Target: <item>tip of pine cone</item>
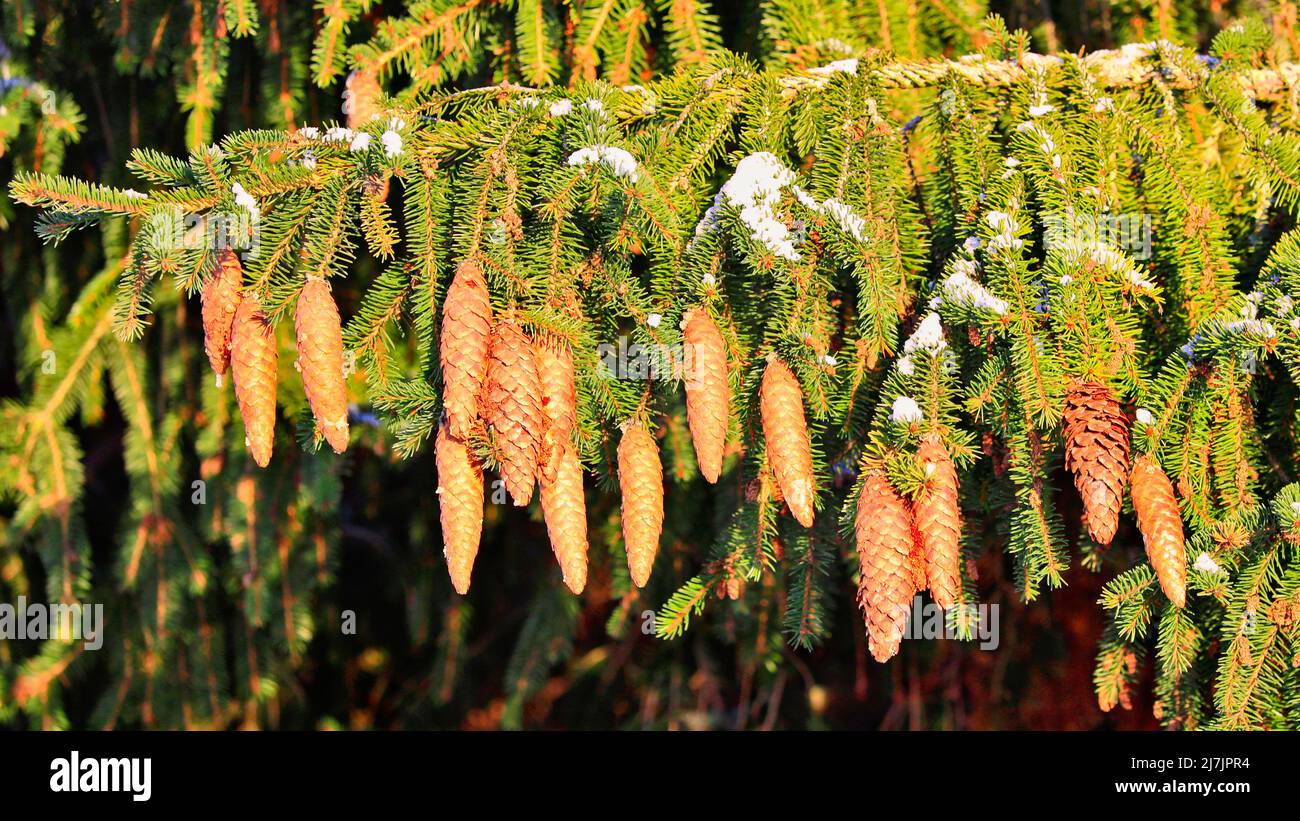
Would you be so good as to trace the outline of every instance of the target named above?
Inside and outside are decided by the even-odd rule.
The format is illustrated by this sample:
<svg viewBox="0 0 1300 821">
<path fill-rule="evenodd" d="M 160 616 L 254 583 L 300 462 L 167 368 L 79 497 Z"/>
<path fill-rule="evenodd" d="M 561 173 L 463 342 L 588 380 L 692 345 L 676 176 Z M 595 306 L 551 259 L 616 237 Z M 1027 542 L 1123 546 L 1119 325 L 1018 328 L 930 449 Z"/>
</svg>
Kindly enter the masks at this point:
<svg viewBox="0 0 1300 821">
<path fill-rule="evenodd" d="M 629 569 L 632 582 L 638 588 L 644 588 L 652 574 L 653 564 L 644 565 L 642 562 L 637 565 L 629 564 Z"/>
<path fill-rule="evenodd" d="M 869 641 L 869 649 L 872 656 L 878 663 L 886 663 L 898 653 L 899 647 L 896 643 L 888 646 L 883 646 L 873 641 Z"/>
<path fill-rule="evenodd" d="M 324 426 L 324 435 L 326 440 L 336 454 L 342 454 L 347 450 L 350 438 L 348 425 L 345 419 L 340 425 L 328 425 Z"/>
<path fill-rule="evenodd" d="M 1102 546 L 1106 546 L 1110 545 L 1116 534 L 1118 526 L 1118 521 L 1108 521 L 1104 523 L 1090 523 L 1088 527 L 1088 532 L 1093 541 Z"/>
<path fill-rule="evenodd" d="M 587 580 L 587 569 L 585 565 L 580 565 L 563 572 L 563 579 L 566 586 L 574 595 L 580 595 L 585 588 Z"/>
<path fill-rule="evenodd" d="M 451 574 L 451 580 L 456 593 L 463 596 L 468 593 L 470 586 L 470 577 L 469 573 L 459 574 L 453 571 Z"/>
</svg>

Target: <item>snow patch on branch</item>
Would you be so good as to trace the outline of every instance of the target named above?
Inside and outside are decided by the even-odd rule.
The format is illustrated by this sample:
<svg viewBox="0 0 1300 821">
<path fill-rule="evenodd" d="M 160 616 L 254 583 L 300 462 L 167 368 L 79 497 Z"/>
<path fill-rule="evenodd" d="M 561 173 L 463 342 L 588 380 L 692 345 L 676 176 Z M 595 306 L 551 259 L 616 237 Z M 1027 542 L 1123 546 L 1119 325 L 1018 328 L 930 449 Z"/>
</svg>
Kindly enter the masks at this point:
<svg viewBox="0 0 1300 821">
<path fill-rule="evenodd" d="M 1009 250 L 1015 250 L 1021 248 L 1024 243 L 1016 235 L 1020 227 L 1012 214 L 1000 211 L 991 211 L 986 216 L 986 222 L 997 232 L 990 240 L 988 247 L 990 251 Z"/>
<path fill-rule="evenodd" d="M 826 200 L 823 205 L 824 210 L 838 223 L 842 230 L 849 234 L 859 241 L 864 241 L 864 233 L 866 226 L 865 220 L 848 206 L 836 199 L 832 198 Z"/>
<path fill-rule="evenodd" d="M 848 58 L 834 61 L 825 65 L 808 69 L 809 73 L 814 75 L 827 76 L 838 73 L 857 74 L 859 62 L 857 58 Z"/>
<path fill-rule="evenodd" d="M 1201 552 L 1198 556 L 1193 565 L 1195 569 L 1205 573 L 1218 574 L 1222 572 L 1221 567 L 1205 552 Z"/>
<path fill-rule="evenodd" d="M 751 238 L 769 249 L 773 253 L 792 262 L 801 258 L 796 248 L 790 231 L 775 211 L 783 189 L 795 182 L 795 174 L 770 152 L 756 152 L 741 160 L 732 176 L 722 187 L 696 228 L 697 236 L 713 229 L 718 222 L 720 209 L 725 205 L 736 208 L 743 223 L 749 228 Z"/>
<path fill-rule="evenodd" d="M 1086 242 L 1075 238 L 1070 238 L 1056 245 L 1054 249 L 1065 256 L 1069 265 L 1082 264 L 1084 260 L 1090 260 L 1114 276 L 1119 277 L 1135 290 L 1147 292 L 1154 291 L 1156 286 L 1140 272 L 1131 257 L 1107 243 L 1099 241 Z"/>
<path fill-rule="evenodd" d="M 967 309 L 978 309 L 987 310 L 999 316 L 1004 315 L 1008 309 L 1006 301 L 993 295 L 986 287 L 972 278 L 971 274 L 979 270 L 972 260 L 958 260 L 954 267 L 954 271 L 943 282 L 940 287 L 942 298 L 954 304 Z"/>
<path fill-rule="evenodd" d="M 917 327 L 904 344 L 904 353 L 909 355 L 919 351 L 923 351 L 933 356 L 937 355 L 947 347 L 939 314 L 935 312 L 930 312 Z"/>
<path fill-rule="evenodd" d="M 254 220 L 260 218 L 260 209 L 255 199 L 243 188 L 242 184 L 236 182 L 232 186 L 231 190 L 234 195 L 235 203 L 249 212 Z"/>
<path fill-rule="evenodd" d="M 582 148 L 570 155 L 567 162 L 569 166 L 579 167 L 602 163 L 617 177 L 628 179 L 632 183 L 636 183 L 639 177 L 637 160 L 627 150 L 618 147 L 606 145 L 595 145 Z"/>
<path fill-rule="evenodd" d="M 924 416 L 922 410 L 916 401 L 910 397 L 900 396 L 894 399 L 891 409 L 890 421 L 899 424 L 909 424 L 922 422 Z"/>
<path fill-rule="evenodd" d="M 943 327 L 938 312 L 931 311 L 921 322 L 904 344 L 903 351 L 904 355 L 898 359 L 896 366 L 898 372 L 905 376 L 912 376 L 915 371 L 914 355 L 918 352 L 922 352 L 932 357 L 939 357 L 947 348 Z"/>
</svg>

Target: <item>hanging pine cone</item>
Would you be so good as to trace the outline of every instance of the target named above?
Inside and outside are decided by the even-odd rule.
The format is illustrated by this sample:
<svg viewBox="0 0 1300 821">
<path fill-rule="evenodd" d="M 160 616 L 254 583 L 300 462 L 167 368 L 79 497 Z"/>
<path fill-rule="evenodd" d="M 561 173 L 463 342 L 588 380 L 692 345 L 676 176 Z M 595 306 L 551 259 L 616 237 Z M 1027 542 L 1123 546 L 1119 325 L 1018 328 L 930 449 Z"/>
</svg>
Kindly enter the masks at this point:
<svg viewBox="0 0 1300 821">
<path fill-rule="evenodd" d="M 802 392 L 796 377 L 785 362 L 772 354 L 765 369 L 760 390 L 760 409 L 769 458 L 780 489 L 795 518 L 806 527 L 811 527 L 814 520 L 815 479 L 813 473 L 810 438 L 805 419 Z"/>
<path fill-rule="evenodd" d="M 689 370 L 684 374 L 688 422 L 701 474 L 708 483 L 715 483 L 720 475 L 729 419 L 730 398 L 725 344 L 717 326 L 704 307 L 687 310 L 682 322 L 684 343 L 689 354 L 685 359 Z"/>
<path fill-rule="evenodd" d="M 451 436 L 444 416 L 438 428 L 435 445 L 435 454 L 438 477 L 438 494 L 444 555 L 454 588 L 462 595 L 469 590 L 472 570 L 480 542 L 484 508 L 484 487 L 482 467 L 464 442 Z"/>
<path fill-rule="evenodd" d="M 531 500 L 538 471 L 539 452 L 544 423 L 541 411 L 541 387 L 531 341 L 511 318 L 495 325 L 492 335 L 485 389 L 485 421 L 493 428 L 501 458 L 501 475 L 516 506 L 526 506 Z"/>
<path fill-rule="evenodd" d="M 866 474 L 858 500 L 855 521 L 856 544 L 860 563 L 858 602 L 864 614 L 870 652 L 877 661 L 885 662 L 898 652 L 905 629 L 914 592 L 914 582 L 910 555 L 913 543 L 911 515 L 906 502 L 880 470 Z"/>
<path fill-rule="evenodd" d="M 543 478 L 551 482 L 555 477 L 554 462 L 558 459 L 561 446 L 571 441 L 571 433 L 577 423 L 576 392 L 572 354 L 567 345 L 557 340 L 539 340 L 535 341 L 534 350 L 542 392 L 542 410 L 546 425 L 540 453 Z"/>
<path fill-rule="evenodd" d="M 566 439 L 556 443 L 550 457 L 550 476 L 542 475 L 540 482 L 540 501 L 553 550 L 561 569 L 564 582 L 574 594 L 581 594 L 587 581 L 588 549 L 585 498 L 581 465 L 575 447 Z"/>
<path fill-rule="evenodd" d="M 379 102 L 381 94 L 380 84 L 374 73 L 354 69 L 347 77 L 345 83 L 343 112 L 346 116 L 348 129 L 359 129 L 370 123 L 379 112 Z"/>
<path fill-rule="evenodd" d="M 927 434 L 922 440 L 917 452 L 917 461 L 927 475 L 927 483 L 914 504 L 915 526 L 924 554 L 928 587 L 935 602 L 945 610 L 955 605 L 961 592 L 960 562 L 961 515 L 958 499 L 958 481 L 955 467 L 940 437 L 935 434 Z"/>
<path fill-rule="evenodd" d="M 296 365 L 302 377 L 305 393 L 315 418 L 329 444 L 336 453 L 345 452 L 349 436 L 343 350 L 339 313 L 326 282 L 321 277 L 309 277 L 299 297 L 295 314 L 298 359 Z"/>
<path fill-rule="evenodd" d="M 1124 486 L 1127 481 L 1129 465 L 1129 433 L 1127 421 L 1109 388 L 1096 383 L 1079 383 L 1072 386 L 1067 396 L 1064 413 L 1065 465 L 1073 474 L 1076 487 L 1083 503 L 1085 524 L 1090 535 L 1097 543 L 1105 545 L 1111 542 L 1117 530 Z"/>
<path fill-rule="evenodd" d="M 1140 530 L 1144 539 L 1147 555 L 1155 571 L 1163 592 L 1176 607 L 1184 607 L 1186 594 L 1186 557 L 1182 521 L 1172 484 L 1155 459 L 1149 455 L 1141 455 L 1134 461 L 1131 478 L 1131 495 Z"/>
<path fill-rule="evenodd" d="M 243 276 L 242 267 L 235 252 L 228 248 L 223 248 L 218 254 L 214 271 L 204 286 L 201 299 L 205 350 L 219 385 L 230 364 L 230 350 L 234 318 L 238 308 Z"/>
<path fill-rule="evenodd" d="M 631 577 L 636 587 L 643 587 L 651 574 L 662 530 L 664 515 L 663 472 L 657 445 L 653 437 L 645 427 L 636 422 L 629 422 L 625 427 L 618 449 L 619 480 L 622 499 L 622 526 Z"/>
<path fill-rule="evenodd" d="M 249 291 L 241 296 L 234 320 L 231 347 L 231 368 L 237 398 L 246 433 L 246 443 L 256 463 L 261 467 L 266 467 L 272 455 L 276 414 L 277 366 L 278 353 L 274 330 L 266 314 L 262 311 L 258 297 Z"/>
<path fill-rule="evenodd" d="M 486 282 L 479 264 L 472 260 L 465 260 L 458 265 L 444 302 L 440 343 L 440 360 L 444 383 L 443 403 L 452 435 L 462 438 L 468 437 L 478 414 L 478 399 L 487 368 L 492 320 L 492 311 Z"/>
</svg>

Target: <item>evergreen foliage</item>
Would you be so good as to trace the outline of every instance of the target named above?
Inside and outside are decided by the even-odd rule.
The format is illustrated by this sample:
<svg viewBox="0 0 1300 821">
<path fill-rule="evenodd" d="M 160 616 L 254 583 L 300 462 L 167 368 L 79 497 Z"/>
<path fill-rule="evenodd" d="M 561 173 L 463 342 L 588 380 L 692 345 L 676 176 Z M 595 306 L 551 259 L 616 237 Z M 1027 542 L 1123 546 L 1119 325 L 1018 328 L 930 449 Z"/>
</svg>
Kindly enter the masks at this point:
<svg viewBox="0 0 1300 821">
<path fill-rule="evenodd" d="M 1005 561 L 1017 599 L 1034 603 L 1085 571 L 1108 578 L 1099 604 L 1108 618 L 1093 677 L 1101 709 L 1132 704 L 1143 664 L 1153 666 L 1156 717 L 1180 728 L 1300 728 L 1300 495 L 1296 408 L 1300 369 L 1300 144 L 1286 16 L 1225 27 L 1202 56 L 1194 38 L 1207 13 L 1190 7 L 1122 17 L 1121 48 L 1043 57 L 1068 27 L 1014 32 L 977 2 L 859 3 L 785 0 L 747 4 L 735 42 L 710 3 L 478 1 L 267 3 L 137 3 L 113 34 L 115 70 L 176 86 L 185 148 L 167 153 L 144 136 L 116 154 L 133 178 L 91 183 L 60 162 L 87 119 L 66 96 L 43 106 L 35 82 L 3 91 L 18 113 L 0 115 L 0 146 L 13 145 L 11 193 L 40 239 L 6 237 L 5 301 L 16 330 L 14 396 L 2 406 L 0 595 L 106 603 L 109 652 L 51 640 L 30 656 L 0 644 L 0 720 L 39 726 L 245 727 L 301 723 L 319 692 L 371 683 L 352 722 L 422 723 L 471 687 L 473 599 L 456 599 L 440 565 L 431 445 L 441 412 L 440 308 L 458 262 L 482 266 L 495 314 L 572 348 L 579 379 L 575 440 L 585 473 L 594 580 L 582 602 L 563 589 L 536 513 L 488 504 L 487 530 L 514 516 L 529 519 L 527 543 L 489 535 L 482 549 L 523 565 L 499 578 L 479 572 L 475 592 L 507 584 L 521 629 L 504 671 L 506 696 L 479 722 L 523 727 L 557 687 L 603 687 L 645 632 L 663 640 L 638 660 L 642 699 L 691 674 L 699 657 L 680 648 L 702 630 L 734 644 L 745 695 L 773 687 L 853 619 L 855 503 L 865 471 L 881 469 L 909 500 L 924 493 L 928 475 L 915 456 L 923 437 L 937 434 L 958 469 L 964 532 L 959 605 L 990 600 L 976 569 Z M 1111 546 L 1091 543 L 1062 463 L 1065 396 L 1079 382 L 1105 385 L 1131 417 L 1132 453 L 1153 456 L 1173 483 L 1187 536 L 1187 606 L 1166 599 L 1130 511 Z M 279 441 L 269 469 L 252 465 L 231 389 L 214 384 L 203 360 L 195 301 L 225 244 L 234 246 L 279 338 Z M 385 581 L 402 610 L 373 616 L 408 632 L 417 670 L 338 635 L 337 614 L 374 595 L 340 578 L 340 539 L 377 540 L 352 515 L 392 512 L 382 500 L 344 491 L 359 476 L 427 488 L 399 539 L 412 574 Z M 701 480 L 687 428 L 682 372 L 671 367 L 607 377 L 608 351 L 681 352 L 683 313 L 700 306 L 726 341 L 732 401 L 723 474 L 715 486 Z M 307 276 L 329 280 L 343 312 L 354 442 L 346 458 L 324 450 L 294 366 L 293 309 Z M 667 481 L 667 520 L 652 584 L 637 591 L 622 560 L 616 446 L 629 419 L 656 435 Z M 782 501 L 763 435 L 758 388 L 770 354 L 788 362 L 802 389 L 818 493 L 815 525 L 800 527 Z M 90 532 L 84 498 L 98 468 L 80 434 L 105 423 L 122 426 L 125 509 L 110 535 Z M 6 1 L 9 46 L 40 50 L 72 34 L 68 17 L 32 23 Z M 101 684 L 91 714 L 72 717 L 61 701 L 83 676 Z M 376 112 L 360 122 L 330 112 L 344 89 Z M 948 611 L 958 639 L 978 637 L 969 609 Z M 472 449 L 495 472 L 501 445 L 485 435 Z M 254 116 L 223 114 L 240 87 Z M 338 684 L 316 679 L 328 663 L 347 671 Z M 604 631 L 609 644 L 583 645 L 589 631 Z"/>
</svg>

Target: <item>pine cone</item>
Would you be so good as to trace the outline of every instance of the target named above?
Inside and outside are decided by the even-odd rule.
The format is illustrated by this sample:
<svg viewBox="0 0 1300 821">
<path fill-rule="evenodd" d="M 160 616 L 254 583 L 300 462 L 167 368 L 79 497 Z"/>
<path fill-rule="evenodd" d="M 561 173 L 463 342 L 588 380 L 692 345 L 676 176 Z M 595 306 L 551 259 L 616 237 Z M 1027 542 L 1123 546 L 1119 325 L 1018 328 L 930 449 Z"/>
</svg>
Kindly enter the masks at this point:
<svg viewBox="0 0 1300 821">
<path fill-rule="evenodd" d="M 770 460 L 779 487 L 794 517 L 805 527 L 811 527 L 814 520 L 814 501 L 816 493 L 811 454 L 811 442 L 804 415 L 802 391 L 796 377 L 786 363 L 773 355 L 765 369 L 760 390 L 760 406 L 763 428 Z"/>
<path fill-rule="evenodd" d="M 917 452 L 917 460 L 929 479 L 914 506 L 915 526 L 924 555 L 928 587 L 935 602 L 945 610 L 955 605 L 961 592 L 961 578 L 960 574 L 961 552 L 960 544 L 961 518 L 958 496 L 958 481 L 955 467 L 939 436 L 931 433 L 923 438 Z"/>
<path fill-rule="evenodd" d="M 379 112 L 379 104 L 381 89 L 377 78 L 373 73 L 355 70 L 347 76 L 345 83 L 343 112 L 346 116 L 348 128 L 355 129 L 364 128 Z"/>
<path fill-rule="evenodd" d="M 459 264 L 444 301 L 443 320 L 440 342 L 440 359 L 444 382 L 443 402 L 452 435 L 462 438 L 468 437 L 478 414 L 478 398 L 487 369 L 492 321 L 492 311 L 486 282 L 479 264 L 471 259 Z"/>
<path fill-rule="evenodd" d="M 451 436 L 444 417 L 438 429 L 435 445 L 435 453 L 438 475 L 438 493 L 444 554 L 454 589 L 463 596 L 469 589 L 473 566 L 480 543 L 484 509 L 484 485 L 482 468 L 465 443 Z"/>
<path fill-rule="evenodd" d="M 508 319 L 497 324 L 492 333 L 488 369 L 485 387 L 485 420 L 493 428 L 501 457 L 501 475 L 516 506 L 526 506 L 531 500 L 538 471 L 539 451 L 544 424 L 541 409 L 541 387 L 531 341 L 513 320 Z"/>
<path fill-rule="evenodd" d="M 871 654 L 878 662 L 885 662 L 898 652 L 907 622 L 912 599 L 915 594 L 910 554 L 913 543 L 911 515 L 906 502 L 883 473 L 877 470 L 867 474 L 859 496 L 855 522 L 856 543 L 860 565 L 858 603 L 863 611 Z"/>
<path fill-rule="evenodd" d="M 536 340 L 534 347 L 542 393 L 542 411 L 546 422 L 541 449 L 542 477 L 549 482 L 555 479 L 554 463 L 559 457 L 560 448 L 571 441 L 571 433 L 576 425 L 577 414 L 574 369 L 571 351 L 565 343 L 554 340 Z"/>
<path fill-rule="evenodd" d="M 1064 413 L 1065 465 L 1073 474 L 1076 487 L 1083 503 L 1085 524 L 1091 537 L 1099 544 L 1109 544 L 1116 533 L 1129 466 L 1129 433 L 1127 421 L 1109 388 L 1096 383 L 1080 383 L 1072 386 L 1067 396 Z"/>
<path fill-rule="evenodd" d="M 1176 607 L 1184 607 L 1186 595 L 1186 559 L 1182 521 L 1172 484 L 1155 459 L 1149 455 L 1143 455 L 1134 460 L 1131 479 L 1131 495 L 1140 530 L 1144 539 L 1147 554 L 1165 594 Z"/>
<path fill-rule="evenodd" d="M 274 330 L 266 314 L 262 311 L 258 297 L 250 292 L 245 292 L 241 297 L 234 320 L 231 347 L 231 368 L 237 398 L 246 433 L 246 443 L 256 463 L 261 467 L 266 467 L 272 454 L 276 413 L 277 366 L 278 352 Z"/>
<path fill-rule="evenodd" d="M 296 366 L 302 377 L 305 393 L 317 422 L 330 445 L 337 454 L 347 449 L 349 435 L 346 387 L 344 377 L 344 357 L 339 314 L 328 285 L 319 277 L 309 277 L 299 297 L 295 313 L 298 359 Z"/>
<path fill-rule="evenodd" d="M 653 437 L 645 427 L 633 421 L 625 427 L 618 449 L 619 480 L 622 497 L 622 526 L 631 577 L 636 587 L 643 587 L 650 577 L 659 544 L 664 518 L 663 472 L 657 445 Z"/>
<path fill-rule="evenodd" d="M 729 419 L 729 388 L 725 344 L 717 326 L 703 307 L 687 311 L 682 322 L 689 369 L 685 376 L 688 421 L 700 471 L 707 482 L 715 483 L 720 475 Z"/>
<path fill-rule="evenodd" d="M 224 247 L 218 254 L 215 269 L 205 285 L 202 294 L 202 316 L 205 336 L 204 345 L 212 370 L 216 374 L 218 386 L 230 363 L 230 350 L 234 318 L 238 308 L 243 276 L 242 268 L 235 252 Z"/>
<path fill-rule="evenodd" d="M 551 479 L 544 475 L 540 482 L 540 501 L 553 550 L 562 571 L 564 582 L 574 594 L 581 594 L 587 581 L 588 553 L 587 529 L 582 469 L 575 447 L 566 440 L 557 442 L 551 457 Z"/>
</svg>

